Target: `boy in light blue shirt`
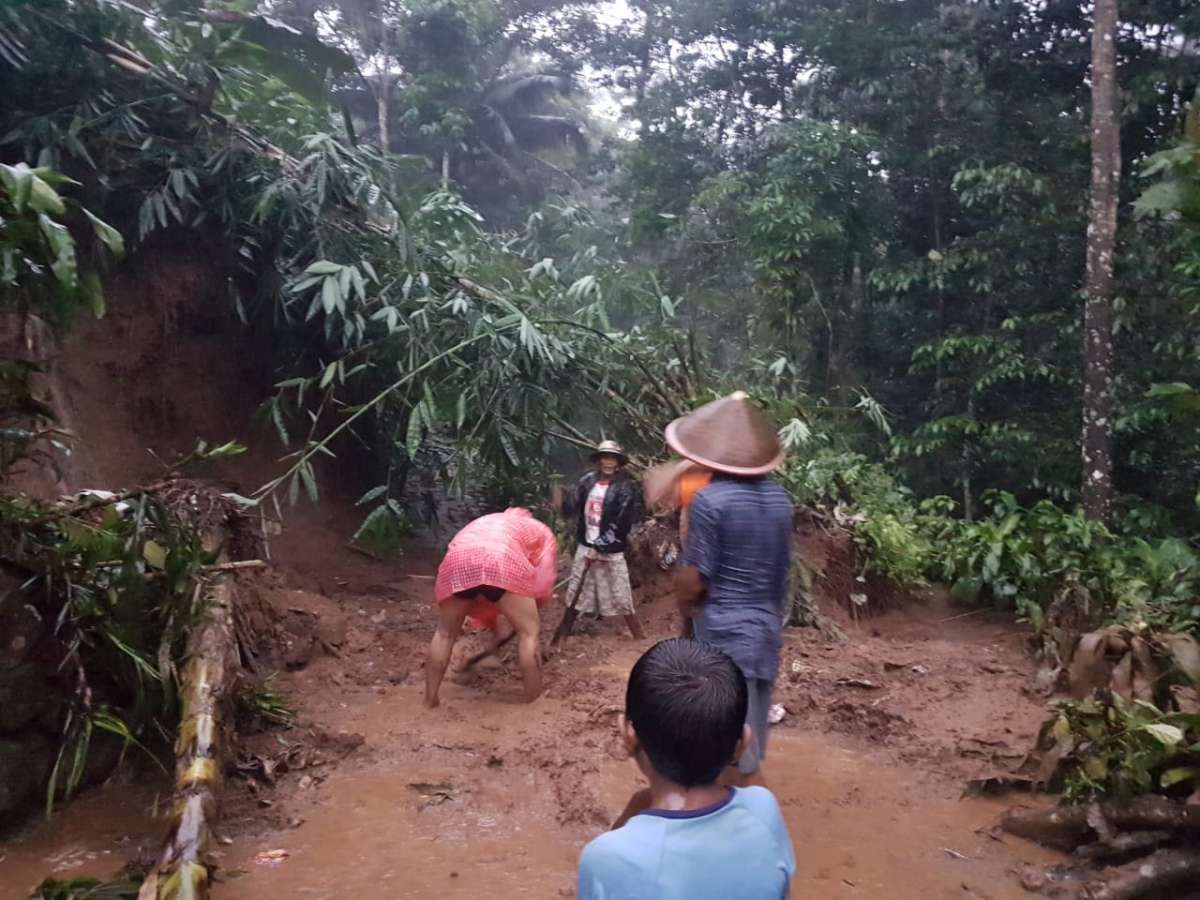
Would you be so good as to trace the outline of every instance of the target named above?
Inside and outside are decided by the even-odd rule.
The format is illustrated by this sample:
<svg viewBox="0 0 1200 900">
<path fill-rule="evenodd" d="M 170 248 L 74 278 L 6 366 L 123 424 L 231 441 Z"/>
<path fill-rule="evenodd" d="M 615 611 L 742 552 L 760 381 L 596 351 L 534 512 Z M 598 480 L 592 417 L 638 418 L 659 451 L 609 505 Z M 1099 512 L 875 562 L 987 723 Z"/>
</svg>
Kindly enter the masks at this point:
<svg viewBox="0 0 1200 900">
<path fill-rule="evenodd" d="M 632 817 L 623 827 L 599 836 L 585 847 L 579 865 L 578 900 L 779 900 L 786 898 L 795 869 L 794 850 L 779 807 L 773 795 L 763 787 L 733 788 L 716 784 L 723 771 L 737 759 L 752 738 L 746 720 L 748 692 L 745 676 L 727 654 L 692 640 L 675 639 L 657 643 L 638 660 L 630 674 L 621 729 L 627 749 L 649 781 L 651 808 Z"/>
</svg>

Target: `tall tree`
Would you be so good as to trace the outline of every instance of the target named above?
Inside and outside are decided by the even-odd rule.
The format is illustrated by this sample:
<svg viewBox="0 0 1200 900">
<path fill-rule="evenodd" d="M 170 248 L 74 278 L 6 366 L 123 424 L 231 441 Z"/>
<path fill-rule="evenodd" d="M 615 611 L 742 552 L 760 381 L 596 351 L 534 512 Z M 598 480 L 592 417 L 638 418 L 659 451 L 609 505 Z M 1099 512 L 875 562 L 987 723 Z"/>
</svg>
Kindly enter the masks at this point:
<svg viewBox="0 0 1200 900">
<path fill-rule="evenodd" d="M 1111 511 L 1113 459 L 1112 439 L 1115 404 L 1113 358 L 1113 272 L 1121 164 L 1116 75 L 1117 0 L 1095 0 L 1092 42 L 1091 90 L 1092 96 L 1091 148 L 1092 152 L 1091 183 L 1086 252 L 1086 295 L 1084 319 L 1084 349 L 1082 462 L 1083 466 L 1082 499 L 1086 515 L 1095 519 L 1107 520 Z"/>
</svg>

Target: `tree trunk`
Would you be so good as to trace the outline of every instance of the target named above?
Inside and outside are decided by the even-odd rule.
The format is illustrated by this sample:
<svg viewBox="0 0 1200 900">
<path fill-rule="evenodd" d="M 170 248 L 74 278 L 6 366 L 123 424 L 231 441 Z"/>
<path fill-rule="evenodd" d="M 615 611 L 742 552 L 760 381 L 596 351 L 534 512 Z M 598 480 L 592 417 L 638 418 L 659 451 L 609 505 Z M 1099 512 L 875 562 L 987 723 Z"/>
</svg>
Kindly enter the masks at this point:
<svg viewBox="0 0 1200 900">
<path fill-rule="evenodd" d="M 1117 0 L 1095 0 L 1092 49 L 1092 151 L 1091 190 L 1086 255 L 1086 298 L 1084 316 L 1083 430 L 1082 437 L 1082 497 L 1085 514 L 1092 519 L 1107 520 L 1112 508 L 1112 428 L 1115 403 L 1113 363 L 1113 272 L 1121 159 L 1116 77 Z"/>
<path fill-rule="evenodd" d="M 381 58 L 376 99 L 377 103 L 377 122 L 379 130 L 379 146 L 384 153 L 390 152 L 390 102 L 392 81 L 390 70 L 391 57 L 390 53 L 388 24 L 384 18 L 384 11 L 381 4 L 379 25 L 380 31 L 380 46 L 379 53 Z"/>
<path fill-rule="evenodd" d="M 376 97 L 377 107 L 377 125 L 379 132 L 379 147 L 385 152 L 390 151 L 390 118 L 389 113 L 390 101 L 389 78 L 387 71 L 381 71 L 378 77 L 379 81 Z"/>
<path fill-rule="evenodd" d="M 1082 845 L 1093 843 L 1099 836 L 1093 825 L 1098 814 L 1110 830 L 1123 832 L 1136 831 L 1168 831 L 1180 835 L 1182 841 L 1193 842 L 1200 836 L 1200 807 L 1187 805 L 1163 796 L 1147 794 L 1126 803 L 1108 802 L 1061 807 L 1045 810 L 1015 809 L 1006 813 L 1000 823 L 1003 830 L 1016 836 L 1058 849 L 1071 851 Z"/>
<path fill-rule="evenodd" d="M 1175 893 L 1176 889 L 1194 888 L 1200 880 L 1200 854 L 1193 850 L 1177 849 L 1162 849 L 1145 858 L 1135 861 L 1115 870 L 1102 884 L 1087 887 L 1080 895 L 1085 900 L 1126 900 L 1154 896 L 1171 896 L 1182 897 L 1184 893 Z"/>
<path fill-rule="evenodd" d="M 237 641 L 233 613 L 233 571 L 219 571 L 198 586 L 202 619 L 189 633 L 186 664 L 181 677 L 181 716 L 176 746 L 176 783 L 170 827 L 157 866 L 140 890 L 138 900 L 173 900 L 208 897 L 212 882 L 211 854 L 216 848 L 213 833 L 218 817 L 223 768 L 229 754 L 232 729 L 231 704 L 238 667 Z M 223 543 L 219 535 L 206 535 L 205 546 L 215 549 Z"/>
</svg>

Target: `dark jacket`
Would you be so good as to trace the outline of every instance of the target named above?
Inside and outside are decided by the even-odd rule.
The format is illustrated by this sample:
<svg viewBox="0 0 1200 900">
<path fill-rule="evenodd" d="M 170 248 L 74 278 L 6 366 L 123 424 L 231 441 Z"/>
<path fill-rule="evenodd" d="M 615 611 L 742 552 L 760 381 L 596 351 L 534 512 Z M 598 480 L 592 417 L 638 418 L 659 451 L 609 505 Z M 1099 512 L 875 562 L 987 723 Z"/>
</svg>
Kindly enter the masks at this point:
<svg viewBox="0 0 1200 900">
<path fill-rule="evenodd" d="M 640 520 L 642 513 L 642 492 L 640 483 L 622 471 L 613 476 L 606 495 L 600 526 L 600 537 L 591 546 L 603 553 L 622 553 L 626 551 L 629 532 Z M 564 515 L 575 515 L 577 522 L 577 539 L 580 545 L 586 545 L 586 502 L 589 494 L 600 476 L 594 471 L 583 476 L 578 483 L 573 496 L 564 497 Z"/>
</svg>

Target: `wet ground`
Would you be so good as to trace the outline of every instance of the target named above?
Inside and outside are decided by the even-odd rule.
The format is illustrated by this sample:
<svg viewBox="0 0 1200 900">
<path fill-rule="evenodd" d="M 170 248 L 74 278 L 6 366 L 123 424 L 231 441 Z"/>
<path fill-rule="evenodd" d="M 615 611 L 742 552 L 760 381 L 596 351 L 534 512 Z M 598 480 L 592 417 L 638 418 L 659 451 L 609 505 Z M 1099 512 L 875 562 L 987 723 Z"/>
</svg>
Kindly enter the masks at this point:
<svg viewBox="0 0 1200 900">
<path fill-rule="evenodd" d="M 301 711 L 297 727 L 249 736 L 244 742 L 243 777 L 234 778 L 221 831 L 224 878 L 213 894 L 219 900 L 274 898 L 571 897 L 579 849 L 608 825 L 640 783 L 632 763 L 621 759 L 614 730 L 627 672 L 641 650 L 673 628 L 662 581 L 654 576 L 638 590 L 651 639 L 637 643 L 608 623 L 590 622 L 547 667 L 547 695 L 530 707 L 519 702 L 520 685 L 513 660 L 467 684 L 445 683 L 441 708 L 429 712 L 420 705 L 423 653 L 432 628 L 427 574 L 362 560 L 336 571 L 314 559 L 270 574 L 258 589 L 283 617 L 295 668 L 274 683 Z M 1017 876 L 1023 862 L 1050 862 L 1048 852 L 995 833 L 992 826 L 1005 804 L 995 800 L 961 797 L 965 779 L 1009 766 L 1028 746 L 1045 707 L 1023 691 L 1031 677 L 1020 627 L 985 614 L 967 615 L 936 598 L 862 622 L 843 622 L 850 639 L 828 643 L 809 631 L 790 631 L 777 693 L 788 714 L 773 730 L 765 775 L 783 807 L 799 858 L 793 896 L 832 898 L 1015 898 L 1025 896 Z M 112 785 L 89 792 L 67 810 L 0 846 L 0 898 L 22 898 L 44 875 L 112 874 L 124 859 L 153 844 L 161 826 L 139 812 L 154 806 L 154 788 Z"/>
</svg>

